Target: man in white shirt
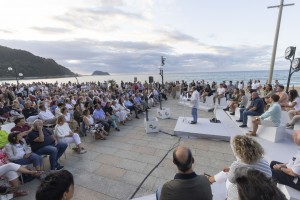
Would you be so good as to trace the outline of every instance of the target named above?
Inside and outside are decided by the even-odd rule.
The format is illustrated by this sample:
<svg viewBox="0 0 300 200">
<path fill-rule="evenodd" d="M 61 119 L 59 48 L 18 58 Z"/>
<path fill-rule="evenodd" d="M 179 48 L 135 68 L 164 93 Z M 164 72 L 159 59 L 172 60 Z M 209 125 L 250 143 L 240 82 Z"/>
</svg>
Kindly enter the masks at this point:
<svg viewBox="0 0 300 200">
<path fill-rule="evenodd" d="M 193 121 L 190 122 L 190 124 L 197 124 L 198 115 L 197 114 L 198 109 L 199 105 L 199 93 L 196 89 L 194 85 L 192 88 L 192 92 L 193 92 L 190 101 L 191 99 L 192 107 L 192 113 Z"/>
<path fill-rule="evenodd" d="M 44 123 L 45 124 L 56 124 L 56 121 L 57 119 L 50 110 L 46 109 L 45 105 L 40 105 L 39 107 L 40 111 L 38 115 L 39 116 L 39 120 L 40 118 Z"/>
<path fill-rule="evenodd" d="M 213 98 L 214 105 L 217 97 L 218 100 L 218 104 L 220 104 L 220 99 L 224 97 L 225 93 L 226 92 L 224 86 L 223 88 L 223 83 L 221 83 L 219 88 L 218 88 L 216 93 L 214 97 Z"/>
<path fill-rule="evenodd" d="M 286 185 L 300 191 L 300 148 L 298 148 L 297 154 L 292 157 L 293 158 L 288 161 L 289 162 L 283 163 L 276 161 L 272 161 L 270 165 L 272 172 L 272 178 L 275 182 Z M 299 130 L 295 130 L 293 135 L 294 143 L 300 147 L 300 132 Z"/>
</svg>

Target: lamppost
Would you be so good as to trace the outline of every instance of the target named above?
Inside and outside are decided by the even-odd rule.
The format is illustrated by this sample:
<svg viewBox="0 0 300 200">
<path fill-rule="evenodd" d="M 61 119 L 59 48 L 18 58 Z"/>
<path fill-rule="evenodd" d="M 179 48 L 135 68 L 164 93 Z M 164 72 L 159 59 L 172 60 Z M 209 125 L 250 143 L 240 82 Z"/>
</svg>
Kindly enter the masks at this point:
<svg viewBox="0 0 300 200">
<path fill-rule="evenodd" d="M 14 72 L 15 77 L 17 84 L 17 89 L 18 91 L 19 81 L 19 80 L 24 78 L 24 77 L 23 73 L 18 73 L 16 69 L 12 67 L 8 67 L 8 71 L 10 72 Z"/>
<path fill-rule="evenodd" d="M 162 111 L 162 92 L 164 88 L 163 73 L 163 67 L 165 64 L 165 62 L 166 58 L 162 56 L 161 57 L 161 65 L 159 67 L 160 72 L 159 74 L 161 75 L 162 81 L 160 93 L 160 108 Z"/>
<path fill-rule="evenodd" d="M 290 62 L 290 68 L 288 78 L 287 84 L 286 93 L 288 93 L 289 89 L 290 80 L 293 73 L 299 71 L 300 69 L 300 61 L 299 63 L 300 59 L 300 58 L 296 58 L 295 60 L 294 56 L 295 58 L 296 47 L 291 46 L 287 48 L 285 52 L 285 59 L 289 60 Z"/>
</svg>

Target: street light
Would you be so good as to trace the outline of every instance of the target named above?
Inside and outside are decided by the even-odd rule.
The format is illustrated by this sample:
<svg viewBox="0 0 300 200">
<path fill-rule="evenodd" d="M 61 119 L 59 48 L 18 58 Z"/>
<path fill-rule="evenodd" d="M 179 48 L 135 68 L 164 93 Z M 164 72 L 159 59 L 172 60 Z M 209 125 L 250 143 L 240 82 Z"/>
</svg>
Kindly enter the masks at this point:
<svg viewBox="0 0 300 200">
<path fill-rule="evenodd" d="M 16 81 L 17 81 L 17 89 L 18 91 L 19 81 L 19 80 L 24 78 L 24 77 L 23 73 L 18 73 L 16 69 L 12 67 L 8 67 L 8 71 L 10 72 L 14 72 Z"/>
<path fill-rule="evenodd" d="M 164 88 L 163 73 L 163 67 L 165 64 L 165 62 L 166 58 L 162 56 L 161 57 L 161 65 L 158 67 L 160 71 L 159 75 L 160 73 L 162 80 L 160 95 L 160 108 L 162 111 L 162 92 Z"/>
<path fill-rule="evenodd" d="M 295 58 L 296 47 L 291 46 L 289 47 L 285 50 L 285 59 L 286 59 L 290 61 L 290 68 L 288 78 L 287 84 L 286 93 L 288 93 L 289 89 L 290 80 L 293 73 L 299 71 L 300 69 L 300 63 L 300 59 L 298 58 L 295 59 L 294 56 Z"/>
</svg>

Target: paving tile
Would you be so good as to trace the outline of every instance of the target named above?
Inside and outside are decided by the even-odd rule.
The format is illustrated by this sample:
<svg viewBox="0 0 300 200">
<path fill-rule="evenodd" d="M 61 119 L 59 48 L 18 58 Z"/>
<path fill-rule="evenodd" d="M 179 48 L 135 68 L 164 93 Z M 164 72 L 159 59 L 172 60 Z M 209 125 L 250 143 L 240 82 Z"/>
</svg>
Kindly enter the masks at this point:
<svg viewBox="0 0 300 200">
<path fill-rule="evenodd" d="M 148 164 L 136 161 L 123 158 L 124 159 L 120 159 L 119 161 L 116 165 L 117 167 L 137 172 L 141 172 L 141 174 L 144 170 L 144 169 L 147 165 Z"/>
<path fill-rule="evenodd" d="M 98 162 L 92 161 L 87 162 L 85 161 L 81 161 L 83 162 L 78 162 L 74 165 L 72 166 L 75 168 L 81 169 L 86 171 L 89 172 L 93 172 L 101 166 L 104 165 Z"/>
<path fill-rule="evenodd" d="M 130 184 L 118 181 L 110 181 L 108 190 L 107 194 L 110 196 L 120 199 L 124 200 L 129 199 L 133 194 L 137 188 L 137 187 Z"/>
<path fill-rule="evenodd" d="M 121 157 L 118 157 L 112 154 L 99 154 L 95 159 L 94 161 L 108 165 L 112 165 L 112 166 L 116 165 L 116 164 L 120 158 Z"/>
<path fill-rule="evenodd" d="M 108 165 L 101 165 L 101 167 L 97 168 L 94 172 L 95 174 L 105 177 L 113 179 L 118 179 L 118 180 L 122 179 L 122 178 L 124 175 L 126 171 L 126 170 L 112 166 Z"/>
<path fill-rule="evenodd" d="M 123 182 L 126 182 L 131 184 L 135 186 L 139 186 L 139 185 L 147 175 L 148 174 L 136 172 L 134 171 L 126 170 L 126 171 L 123 177 L 122 177 Z"/>
<path fill-rule="evenodd" d="M 132 151 L 143 154 L 154 155 L 154 154 L 156 150 L 156 148 L 150 147 L 138 146 L 134 146 L 131 148 L 131 152 Z"/>
<path fill-rule="evenodd" d="M 84 200 L 82 199 L 91 200 L 95 200 L 104 199 L 113 198 L 108 196 L 102 193 L 96 192 L 98 191 L 91 190 L 81 186 L 75 186 L 74 194 L 75 200 Z"/>
</svg>

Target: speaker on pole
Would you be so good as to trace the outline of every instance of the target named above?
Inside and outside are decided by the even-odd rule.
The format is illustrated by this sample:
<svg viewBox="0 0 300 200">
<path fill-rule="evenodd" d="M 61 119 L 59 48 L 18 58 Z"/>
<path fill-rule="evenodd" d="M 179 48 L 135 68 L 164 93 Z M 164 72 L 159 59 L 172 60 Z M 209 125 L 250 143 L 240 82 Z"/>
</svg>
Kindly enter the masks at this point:
<svg viewBox="0 0 300 200">
<path fill-rule="evenodd" d="M 149 83 L 153 83 L 153 76 L 149 76 Z"/>
<path fill-rule="evenodd" d="M 137 82 L 137 77 L 134 77 L 134 82 Z"/>
</svg>

